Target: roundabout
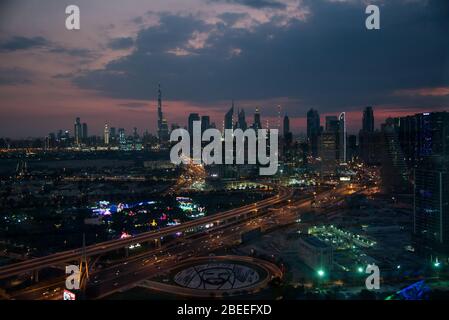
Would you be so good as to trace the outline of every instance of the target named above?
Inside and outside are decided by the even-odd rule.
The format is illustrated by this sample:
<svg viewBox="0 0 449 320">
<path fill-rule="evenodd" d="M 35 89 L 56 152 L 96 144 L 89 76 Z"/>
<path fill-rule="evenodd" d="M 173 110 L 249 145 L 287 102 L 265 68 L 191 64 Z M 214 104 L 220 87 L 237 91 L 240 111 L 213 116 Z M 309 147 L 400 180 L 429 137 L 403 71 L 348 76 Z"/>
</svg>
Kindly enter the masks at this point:
<svg viewBox="0 0 449 320">
<path fill-rule="evenodd" d="M 186 260 L 171 272 L 170 283 L 164 283 L 152 281 L 146 281 L 145 286 L 152 289 L 183 296 L 194 297 L 217 297 L 232 296 L 256 293 L 266 288 L 271 279 L 278 277 L 282 278 L 282 271 L 274 264 L 264 260 L 243 256 L 215 256 L 211 257 L 203 257 Z"/>
</svg>

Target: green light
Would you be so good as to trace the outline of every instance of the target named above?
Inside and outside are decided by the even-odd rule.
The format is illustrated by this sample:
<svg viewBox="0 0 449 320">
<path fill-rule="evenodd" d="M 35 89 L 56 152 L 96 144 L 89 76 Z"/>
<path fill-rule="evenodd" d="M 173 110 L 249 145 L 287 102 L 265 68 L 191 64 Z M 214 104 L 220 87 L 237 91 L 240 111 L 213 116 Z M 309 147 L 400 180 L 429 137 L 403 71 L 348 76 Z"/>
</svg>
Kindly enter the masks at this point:
<svg viewBox="0 0 449 320">
<path fill-rule="evenodd" d="M 363 268 L 362 267 L 358 267 L 357 271 L 360 273 L 364 272 L 363 271 Z"/>
<path fill-rule="evenodd" d="M 438 261 L 434 263 L 434 267 L 438 268 L 440 265 L 440 261 L 439 263 Z"/>
<path fill-rule="evenodd" d="M 319 277 L 323 277 L 325 274 L 325 272 L 321 269 L 317 271 Z"/>
</svg>

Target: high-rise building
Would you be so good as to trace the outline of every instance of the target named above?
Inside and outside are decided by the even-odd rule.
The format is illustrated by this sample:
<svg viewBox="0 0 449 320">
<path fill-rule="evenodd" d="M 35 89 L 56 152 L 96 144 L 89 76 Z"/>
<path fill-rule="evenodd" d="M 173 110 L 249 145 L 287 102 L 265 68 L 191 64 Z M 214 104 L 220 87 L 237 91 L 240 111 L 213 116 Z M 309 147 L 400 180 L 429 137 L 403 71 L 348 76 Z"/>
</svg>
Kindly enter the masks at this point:
<svg viewBox="0 0 449 320">
<path fill-rule="evenodd" d="M 326 116 L 325 119 L 326 123 L 325 124 L 325 130 L 329 132 L 333 132 L 337 133 L 339 128 L 339 121 L 337 116 Z"/>
<path fill-rule="evenodd" d="M 328 131 L 324 131 L 319 137 L 319 155 L 321 159 L 321 176 L 333 176 L 336 172 L 337 148 L 337 136 L 334 132 Z"/>
<path fill-rule="evenodd" d="M 242 129 L 244 132 L 247 128 L 247 125 L 246 120 L 245 113 L 244 109 L 240 109 L 238 113 L 238 118 L 236 126 L 236 128 Z"/>
<path fill-rule="evenodd" d="M 288 116 L 286 115 L 285 114 L 283 121 L 283 135 L 285 138 L 288 134 L 289 136 L 290 130 L 290 121 Z"/>
<path fill-rule="evenodd" d="M 76 145 L 80 145 L 82 140 L 82 127 L 81 122 L 79 117 L 77 117 L 74 126 L 74 133 L 75 143 Z"/>
<path fill-rule="evenodd" d="M 232 105 L 228 112 L 225 114 L 224 121 L 224 129 L 233 129 L 233 124 L 234 106 L 234 101 L 232 101 Z M 223 133 L 224 135 L 224 132 Z"/>
<path fill-rule="evenodd" d="M 105 145 L 109 145 L 110 141 L 110 134 L 108 124 L 105 124 L 104 129 L 104 143 Z"/>
<path fill-rule="evenodd" d="M 162 143 L 169 141 L 169 136 L 168 125 L 167 120 L 163 117 L 162 104 L 162 94 L 160 85 L 159 83 L 158 90 L 158 132 L 157 132 L 159 140 Z"/>
<path fill-rule="evenodd" d="M 258 130 L 258 129 L 262 129 L 261 119 L 260 112 L 258 107 L 257 106 L 254 115 L 253 129 Z"/>
<path fill-rule="evenodd" d="M 202 116 L 201 117 L 201 134 L 202 134 L 208 129 L 211 127 L 210 121 L 210 117 L 206 115 Z"/>
<path fill-rule="evenodd" d="M 312 156 L 316 157 L 318 154 L 318 138 L 320 134 L 320 117 L 318 111 L 313 109 L 310 109 L 307 113 L 307 138 L 311 148 L 310 148 Z"/>
<path fill-rule="evenodd" d="M 188 131 L 190 135 L 191 139 L 192 142 L 193 140 L 193 122 L 196 121 L 200 121 L 200 117 L 198 113 L 191 113 L 188 118 Z"/>
<path fill-rule="evenodd" d="M 122 145 L 126 144 L 126 137 L 125 130 L 124 128 L 120 128 L 119 127 L 118 132 L 119 143 Z"/>
<path fill-rule="evenodd" d="M 432 168 L 432 166 L 424 166 L 414 169 L 414 199 L 413 222 L 413 234 L 412 232 L 413 245 L 417 253 L 426 257 L 436 259 L 449 256 L 449 171 L 445 168 Z"/>
<path fill-rule="evenodd" d="M 82 138 L 85 142 L 88 138 L 88 128 L 87 123 L 83 123 L 82 126 Z"/>
<path fill-rule="evenodd" d="M 339 117 L 338 136 L 339 134 L 338 145 L 338 154 L 340 162 L 341 163 L 346 163 L 347 159 L 347 138 L 346 123 L 346 119 L 345 112 L 342 112 Z"/>
<path fill-rule="evenodd" d="M 111 127 L 110 130 L 110 141 L 111 141 L 115 142 L 117 139 L 117 134 L 116 129 L 115 127 Z"/>
<path fill-rule="evenodd" d="M 369 106 L 365 108 L 363 112 L 362 129 L 365 132 L 374 132 L 374 117 L 373 108 L 370 106 Z"/>
<path fill-rule="evenodd" d="M 357 136 L 355 135 L 349 135 L 347 139 L 348 143 L 347 144 L 347 159 L 348 161 L 352 161 L 356 158 L 357 154 Z"/>
</svg>

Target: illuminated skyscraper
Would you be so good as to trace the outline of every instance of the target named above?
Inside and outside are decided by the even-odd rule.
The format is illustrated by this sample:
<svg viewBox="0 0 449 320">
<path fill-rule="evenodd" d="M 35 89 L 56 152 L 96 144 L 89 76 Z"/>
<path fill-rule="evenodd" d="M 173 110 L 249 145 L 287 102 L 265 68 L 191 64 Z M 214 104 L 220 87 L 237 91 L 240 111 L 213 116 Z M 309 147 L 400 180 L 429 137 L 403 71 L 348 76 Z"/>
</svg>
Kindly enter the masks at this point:
<svg viewBox="0 0 449 320">
<path fill-rule="evenodd" d="M 347 137 L 346 125 L 346 121 L 345 112 L 342 112 L 339 117 L 339 128 L 338 126 L 339 133 L 338 131 L 339 139 L 338 145 L 339 151 L 339 157 L 340 163 L 346 163 L 347 159 L 347 149 L 346 144 L 347 146 L 347 141 L 346 137 Z"/>
<path fill-rule="evenodd" d="M 162 104 L 162 96 L 160 84 L 159 83 L 158 90 L 158 137 L 160 142 L 163 143 L 168 141 L 169 140 L 169 136 L 168 125 L 167 120 L 163 117 Z"/>
<path fill-rule="evenodd" d="M 79 116 L 78 118 L 77 116 L 74 126 L 74 133 L 75 143 L 76 145 L 80 145 L 82 140 L 82 127 Z"/>
<path fill-rule="evenodd" d="M 260 129 L 262 129 L 261 119 L 260 112 L 258 107 L 256 107 L 256 110 L 254 116 L 254 120 L 253 127 L 255 130 Z"/>
<path fill-rule="evenodd" d="M 110 141 L 110 134 L 108 124 L 105 124 L 104 129 L 104 143 L 105 145 L 109 145 Z"/>
</svg>

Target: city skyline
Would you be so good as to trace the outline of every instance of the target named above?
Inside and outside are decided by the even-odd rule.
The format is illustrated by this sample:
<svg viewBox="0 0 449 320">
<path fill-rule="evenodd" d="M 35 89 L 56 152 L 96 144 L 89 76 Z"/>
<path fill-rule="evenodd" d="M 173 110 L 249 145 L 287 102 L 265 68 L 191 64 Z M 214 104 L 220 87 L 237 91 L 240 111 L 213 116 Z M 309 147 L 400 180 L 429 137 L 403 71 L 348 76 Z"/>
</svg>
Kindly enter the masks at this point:
<svg viewBox="0 0 449 320">
<path fill-rule="evenodd" d="M 281 105 L 284 114 L 289 114 L 293 133 L 305 132 L 305 113 L 311 108 L 317 109 L 323 117 L 346 112 L 348 132 L 357 132 L 360 127 L 360 109 L 372 104 L 376 109 L 376 127 L 388 117 L 425 112 L 449 110 L 449 86 L 446 60 L 448 49 L 445 31 L 449 27 L 445 1 L 397 1 L 393 3 L 380 3 L 383 27 L 375 32 L 368 32 L 364 26 L 364 1 L 254 1 L 196 0 L 185 2 L 132 0 L 120 11 L 109 1 L 79 1 L 81 12 L 81 31 L 69 32 L 64 27 L 64 4 L 8 1 L 2 3 L 2 16 L 0 44 L 0 137 L 20 138 L 46 135 L 54 123 L 67 123 L 63 127 L 72 128 L 73 119 L 80 117 L 86 119 L 95 134 L 99 134 L 105 123 L 116 123 L 128 130 L 136 127 L 156 133 L 157 84 L 161 83 L 164 90 L 164 115 L 169 123 L 183 123 L 187 113 L 208 114 L 213 122 L 218 122 L 233 100 L 250 115 L 258 107 L 271 124 L 277 123 L 277 106 Z M 369 62 L 375 63 L 376 68 L 371 68 Z"/>
</svg>

